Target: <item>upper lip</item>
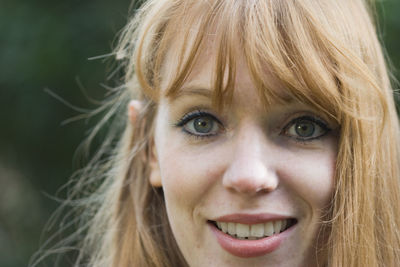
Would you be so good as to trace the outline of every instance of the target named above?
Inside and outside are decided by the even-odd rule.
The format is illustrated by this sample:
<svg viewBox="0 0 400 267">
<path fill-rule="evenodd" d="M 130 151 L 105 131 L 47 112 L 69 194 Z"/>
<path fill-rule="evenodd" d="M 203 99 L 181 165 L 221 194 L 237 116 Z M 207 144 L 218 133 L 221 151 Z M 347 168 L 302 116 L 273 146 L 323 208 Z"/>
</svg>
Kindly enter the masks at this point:
<svg viewBox="0 0 400 267">
<path fill-rule="evenodd" d="M 295 217 L 292 217 L 283 215 L 268 213 L 251 214 L 241 213 L 236 213 L 232 214 L 229 214 L 225 215 L 212 219 L 213 221 L 224 222 L 232 222 L 246 224 L 254 224 L 265 223 L 271 221 L 283 220 L 288 219 L 295 219 Z"/>
</svg>

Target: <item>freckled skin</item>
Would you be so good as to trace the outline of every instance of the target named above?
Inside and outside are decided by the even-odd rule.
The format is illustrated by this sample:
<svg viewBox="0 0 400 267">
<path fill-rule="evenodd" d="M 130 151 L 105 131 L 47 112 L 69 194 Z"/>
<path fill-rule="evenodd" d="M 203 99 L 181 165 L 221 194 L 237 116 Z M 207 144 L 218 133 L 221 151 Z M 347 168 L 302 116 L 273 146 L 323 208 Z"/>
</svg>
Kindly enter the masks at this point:
<svg viewBox="0 0 400 267">
<path fill-rule="evenodd" d="M 162 97 L 156 118 L 155 133 L 155 140 L 157 159 L 169 220 L 178 245 L 190 266 L 304 266 L 311 267 L 317 265 L 315 255 L 316 237 L 320 228 L 319 224 L 322 214 L 322 210 L 329 202 L 333 187 L 333 180 L 337 148 L 337 137 L 332 131 L 317 139 L 306 142 L 299 142 L 283 133 L 283 129 L 290 120 L 305 114 L 321 115 L 301 103 L 270 106 L 266 112 L 243 64 L 239 64 L 233 103 L 231 108 L 222 114 L 218 114 L 211 107 L 211 100 L 207 96 L 192 94 L 173 100 Z M 252 214 L 269 213 L 295 217 L 298 221 L 295 231 L 273 252 L 259 257 L 249 258 L 240 258 L 229 253 L 221 247 L 207 225 L 208 220 L 231 213 L 248 213 Z M 211 137 L 203 138 L 196 138 L 182 131 L 182 127 L 173 126 L 189 111 L 199 106 L 210 111 L 223 122 L 220 132 Z M 189 83 L 200 88 L 208 88 L 212 77 L 211 66 L 196 67 L 195 76 L 189 77 Z"/>
</svg>

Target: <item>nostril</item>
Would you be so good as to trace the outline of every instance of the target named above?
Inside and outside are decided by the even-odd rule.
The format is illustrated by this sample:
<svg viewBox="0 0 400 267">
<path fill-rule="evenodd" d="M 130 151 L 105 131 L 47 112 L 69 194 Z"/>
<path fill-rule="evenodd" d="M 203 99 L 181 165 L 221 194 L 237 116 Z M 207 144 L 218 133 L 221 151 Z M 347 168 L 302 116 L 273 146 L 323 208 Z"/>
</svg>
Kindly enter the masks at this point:
<svg viewBox="0 0 400 267">
<path fill-rule="evenodd" d="M 268 187 L 263 187 L 259 189 L 258 188 L 257 193 L 267 193 L 271 192 L 275 190 L 275 187 L 272 188 Z"/>
<path fill-rule="evenodd" d="M 269 174 L 257 175 L 251 174 L 246 175 L 237 173 L 232 175 L 225 175 L 223 179 L 223 185 L 227 188 L 233 190 L 237 192 L 246 194 L 265 193 L 271 192 L 275 190 L 278 186 L 278 179 L 275 174 Z"/>
</svg>

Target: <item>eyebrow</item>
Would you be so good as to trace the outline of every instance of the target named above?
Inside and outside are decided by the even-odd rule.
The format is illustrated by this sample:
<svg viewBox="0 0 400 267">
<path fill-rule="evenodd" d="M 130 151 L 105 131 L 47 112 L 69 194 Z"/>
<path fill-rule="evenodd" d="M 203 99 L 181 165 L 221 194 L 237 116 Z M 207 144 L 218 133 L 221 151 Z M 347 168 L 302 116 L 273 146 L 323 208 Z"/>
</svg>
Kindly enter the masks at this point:
<svg viewBox="0 0 400 267">
<path fill-rule="evenodd" d="M 212 90 L 203 87 L 195 86 L 190 86 L 186 87 L 182 87 L 181 91 L 180 89 L 179 91 L 175 98 L 176 99 L 177 99 L 183 96 L 198 95 L 203 96 L 208 98 L 212 98 L 212 94 L 213 94 Z"/>
<path fill-rule="evenodd" d="M 170 98 L 169 97 L 169 101 L 175 101 L 179 99 L 180 98 L 187 96 L 202 96 L 210 99 L 210 101 L 213 97 L 213 90 L 210 89 L 204 86 L 204 87 L 200 85 L 189 85 L 187 86 L 183 86 L 174 97 Z M 283 100 L 286 104 L 290 104 L 298 102 L 292 96 L 285 94 L 278 96 L 278 100 L 279 99 Z"/>
</svg>

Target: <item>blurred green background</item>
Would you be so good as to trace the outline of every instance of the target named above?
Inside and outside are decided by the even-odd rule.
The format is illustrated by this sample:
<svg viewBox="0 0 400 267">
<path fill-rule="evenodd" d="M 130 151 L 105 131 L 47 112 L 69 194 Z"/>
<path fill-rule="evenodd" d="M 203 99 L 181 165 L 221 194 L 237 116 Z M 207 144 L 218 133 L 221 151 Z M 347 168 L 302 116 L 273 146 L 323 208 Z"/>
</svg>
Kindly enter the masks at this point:
<svg viewBox="0 0 400 267">
<path fill-rule="evenodd" d="M 38 0 L 1 0 L 0 5 L 0 204 L 0 267 L 16 267 L 27 266 L 30 257 L 39 246 L 52 232 L 43 231 L 46 222 L 59 204 L 47 195 L 55 196 L 58 190 L 78 166 L 73 164 L 74 153 L 90 128 L 95 122 L 85 120 L 64 124 L 64 121 L 79 114 L 46 92 L 46 88 L 76 106 L 91 109 L 96 108 L 85 95 L 85 91 L 91 98 L 102 99 L 107 92 L 100 84 L 114 85 L 112 81 L 106 80 L 113 68 L 103 60 L 87 60 L 89 58 L 110 53 L 116 35 L 126 22 L 131 1 L 127 0 L 112 1 L 108 0 L 66 0 L 62 1 Z M 379 25 L 387 51 L 395 67 L 400 67 L 400 0 L 395 0 L 379 1 Z M 400 72 L 394 72 L 398 78 Z"/>
</svg>

